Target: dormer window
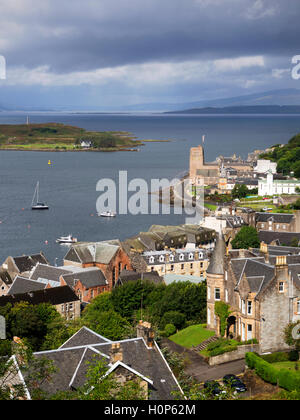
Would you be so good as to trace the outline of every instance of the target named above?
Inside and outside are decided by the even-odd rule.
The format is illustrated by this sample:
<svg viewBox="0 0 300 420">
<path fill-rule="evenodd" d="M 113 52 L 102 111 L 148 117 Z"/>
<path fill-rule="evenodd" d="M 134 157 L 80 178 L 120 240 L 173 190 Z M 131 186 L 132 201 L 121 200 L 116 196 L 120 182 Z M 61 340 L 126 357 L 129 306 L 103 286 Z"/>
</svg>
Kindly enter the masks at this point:
<svg viewBox="0 0 300 420">
<path fill-rule="evenodd" d="M 184 254 L 180 254 L 180 258 L 179 256 L 180 261 L 184 261 Z"/>
<path fill-rule="evenodd" d="M 189 260 L 193 260 L 194 258 L 194 256 L 191 252 L 189 255 Z"/>
<path fill-rule="evenodd" d="M 162 263 L 163 263 L 165 259 L 164 260 L 164 256 L 160 256 L 159 262 L 160 261 Z"/>
<path fill-rule="evenodd" d="M 150 257 L 149 259 L 149 263 L 152 264 L 154 263 L 154 257 Z"/>
<path fill-rule="evenodd" d="M 174 262 L 174 256 L 172 255 L 170 255 L 170 262 Z"/>
</svg>

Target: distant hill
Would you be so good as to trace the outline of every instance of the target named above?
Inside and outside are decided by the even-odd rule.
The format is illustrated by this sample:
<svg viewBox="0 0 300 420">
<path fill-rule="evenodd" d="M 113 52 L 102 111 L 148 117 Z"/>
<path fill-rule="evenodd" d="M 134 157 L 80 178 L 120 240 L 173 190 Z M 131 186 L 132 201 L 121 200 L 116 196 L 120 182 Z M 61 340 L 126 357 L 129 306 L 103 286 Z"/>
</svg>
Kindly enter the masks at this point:
<svg viewBox="0 0 300 420">
<path fill-rule="evenodd" d="M 268 106 L 272 105 L 283 106 L 293 106 L 297 105 L 300 106 L 300 89 L 282 89 L 280 90 L 275 90 L 256 93 L 242 96 L 222 98 L 211 100 L 201 100 L 194 102 L 187 102 L 179 104 L 173 103 L 155 103 L 141 104 L 119 107 L 119 110 L 128 111 L 159 111 L 163 112 L 195 109 L 202 108 L 218 108 L 229 107 L 252 106 Z"/>
<path fill-rule="evenodd" d="M 175 113 L 186 114 L 300 114 L 300 105 L 283 106 L 275 105 L 261 105 L 257 106 L 237 106 L 221 107 L 223 108 L 216 107 L 196 108 L 179 111 L 174 111 L 166 112 L 166 114 L 170 113 L 171 114 Z"/>
</svg>

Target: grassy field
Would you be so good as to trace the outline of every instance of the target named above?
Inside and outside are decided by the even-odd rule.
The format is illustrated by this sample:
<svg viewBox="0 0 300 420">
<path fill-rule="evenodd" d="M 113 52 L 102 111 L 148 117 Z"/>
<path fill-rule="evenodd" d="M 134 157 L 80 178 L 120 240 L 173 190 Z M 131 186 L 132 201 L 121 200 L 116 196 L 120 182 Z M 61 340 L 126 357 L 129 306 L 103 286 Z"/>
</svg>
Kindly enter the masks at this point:
<svg viewBox="0 0 300 420">
<path fill-rule="evenodd" d="M 0 125 L 0 148 L 9 150 L 13 149 L 22 150 L 58 150 L 58 148 L 62 150 L 74 150 L 74 145 L 80 143 L 80 140 L 92 140 L 97 146 L 97 150 L 107 149 L 121 150 L 130 147 L 137 147 L 143 143 L 136 140 L 127 133 L 117 132 L 90 132 L 78 127 L 70 126 L 62 124 L 52 123 L 46 124 L 12 125 Z"/>
<path fill-rule="evenodd" d="M 200 344 L 207 339 L 215 335 L 216 334 L 212 331 L 207 330 L 204 325 L 194 325 L 180 331 L 176 334 L 168 338 L 177 344 L 187 348 L 191 348 L 192 346 L 196 346 Z"/>
<path fill-rule="evenodd" d="M 204 204 L 205 208 L 206 208 L 212 211 L 215 211 L 218 207 L 215 205 L 206 203 Z"/>
</svg>

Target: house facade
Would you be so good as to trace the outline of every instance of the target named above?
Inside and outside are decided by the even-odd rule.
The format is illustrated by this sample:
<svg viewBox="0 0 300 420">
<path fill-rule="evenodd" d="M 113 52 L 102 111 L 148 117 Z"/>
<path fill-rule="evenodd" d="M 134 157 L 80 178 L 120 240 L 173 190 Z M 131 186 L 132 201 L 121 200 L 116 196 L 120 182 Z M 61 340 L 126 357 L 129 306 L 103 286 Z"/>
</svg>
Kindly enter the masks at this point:
<svg viewBox="0 0 300 420">
<path fill-rule="evenodd" d="M 261 212 L 256 213 L 256 229 L 259 231 L 284 232 L 300 232 L 300 211 L 297 211 L 292 214 L 278 213 L 259 213 Z"/>
<path fill-rule="evenodd" d="M 266 245 L 262 244 L 259 255 L 243 250 L 231 252 L 227 249 L 221 236 L 218 241 L 207 272 L 207 327 L 220 334 L 220 321 L 215 314 L 215 304 L 222 301 L 228 304 L 231 312 L 227 322 L 226 336 L 240 337 L 243 342 L 253 339 L 258 339 L 261 353 L 287 349 L 284 337 L 284 329 L 289 323 L 300 321 L 300 255 L 278 255 L 274 250 L 270 251 Z"/>
<path fill-rule="evenodd" d="M 275 180 L 271 169 L 268 173 L 266 178 L 259 179 L 258 184 L 258 196 L 269 196 L 285 194 L 296 194 L 296 189 L 300 187 L 300 181 L 295 179 L 281 180 Z"/>
</svg>

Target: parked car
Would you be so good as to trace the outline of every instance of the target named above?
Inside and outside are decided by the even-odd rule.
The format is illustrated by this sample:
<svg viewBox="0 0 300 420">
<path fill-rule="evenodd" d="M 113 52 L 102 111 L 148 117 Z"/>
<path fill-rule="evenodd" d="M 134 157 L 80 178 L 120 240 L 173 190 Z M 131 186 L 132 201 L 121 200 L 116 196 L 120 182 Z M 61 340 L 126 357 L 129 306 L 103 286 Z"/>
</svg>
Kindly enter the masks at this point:
<svg viewBox="0 0 300 420">
<path fill-rule="evenodd" d="M 246 386 L 237 376 L 230 374 L 224 376 L 223 381 L 224 384 L 229 386 L 233 389 L 238 392 L 245 392 L 247 391 L 247 387 Z"/>
<path fill-rule="evenodd" d="M 222 393 L 220 384 L 216 381 L 206 381 L 204 384 L 204 389 L 205 389 L 212 393 L 211 394 L 215 396 L 219 396 Z"/>
</svg>

